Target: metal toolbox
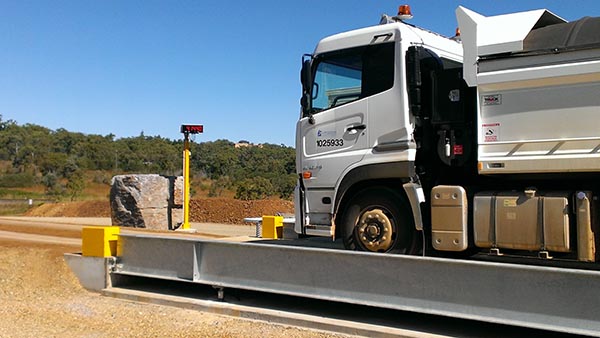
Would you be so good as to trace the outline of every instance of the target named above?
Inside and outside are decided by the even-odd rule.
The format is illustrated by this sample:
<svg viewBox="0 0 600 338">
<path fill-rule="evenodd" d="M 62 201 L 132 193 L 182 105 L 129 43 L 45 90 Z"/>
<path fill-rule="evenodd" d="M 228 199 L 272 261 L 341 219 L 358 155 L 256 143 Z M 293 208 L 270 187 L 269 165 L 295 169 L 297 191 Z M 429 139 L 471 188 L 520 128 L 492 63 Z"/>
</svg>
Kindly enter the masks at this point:
<svg viewBox="0 0 600 338">
<path fill-rule="evenodd" d="M 464 251 L 468 246 L 468 235 L 467 231 L 468 217 L 468 206 L 466 192 L 461 186 L 437 186 L 432 189 L 431 196 L 432 236 L 432 245 L 436 250 L 447 251 Z"/>
<path fill-rule="evenodd" d="M 478 247 L 487 248 L 493 247 L 510 249 L 529 250 L 547 250 L 561 252 L 570 252 L 569 230 L 568 197 L 567 193 L 546 194 L 542 196 L 537 196 L 530 194 L 513 192 L 509 193 L 488 193 L 477 193 L 474 199 L 474 235 L 475 243 Z"/>
</svg>

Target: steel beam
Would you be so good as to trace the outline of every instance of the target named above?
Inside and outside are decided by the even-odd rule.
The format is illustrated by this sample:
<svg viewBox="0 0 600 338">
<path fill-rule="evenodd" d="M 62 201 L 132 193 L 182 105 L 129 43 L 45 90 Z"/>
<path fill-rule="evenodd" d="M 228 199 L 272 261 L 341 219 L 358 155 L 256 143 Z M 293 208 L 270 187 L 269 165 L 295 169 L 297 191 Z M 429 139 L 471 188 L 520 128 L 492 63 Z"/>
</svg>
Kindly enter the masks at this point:
<svg viewBox="0 0 600 338">
<path fill-rule="evenodd" d="M 369 253 L 249 242 L 239 243 L 146 235 L 128 235 L 120 235 L 117 263 L 112 273 L 192 282 L 227 288 L 236 288 L 320 299 L 490 322 L 564 332 L 600 336 L 600 272 L 546 267 Z"/>
</svg>

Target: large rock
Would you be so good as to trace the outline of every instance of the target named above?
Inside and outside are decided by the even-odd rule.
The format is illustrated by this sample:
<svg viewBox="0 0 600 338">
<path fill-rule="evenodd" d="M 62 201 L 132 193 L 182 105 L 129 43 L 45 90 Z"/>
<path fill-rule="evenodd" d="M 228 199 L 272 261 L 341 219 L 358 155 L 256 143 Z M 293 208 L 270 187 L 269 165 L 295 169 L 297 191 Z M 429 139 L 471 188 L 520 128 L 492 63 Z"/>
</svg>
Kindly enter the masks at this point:
<svg viewBox="0 0 600 338">
<path fill-rule="evenodd" d="M 122 175 L 114 176 L 111 183 L 110 202 L 111 200 L 111 216 L 113 225 L 154 229 L 165 230 L 174 228 L 176 224 L 182 222 L 182 217 L 179 217 L 180 212 L 172 212 L 176 210 L 174 203 L 174 196 L 176 177 L 167 177 L 154 174 L 146 175 L 134 175 Z"/>
<path fill-rule="evenodd" d="M 173 206 L 178 207 L 183 207 L 184 199 L 184 183 L 183 176 L 178 176 L 177 178 L 176 176 L 173 186 Z"/>
</svg>

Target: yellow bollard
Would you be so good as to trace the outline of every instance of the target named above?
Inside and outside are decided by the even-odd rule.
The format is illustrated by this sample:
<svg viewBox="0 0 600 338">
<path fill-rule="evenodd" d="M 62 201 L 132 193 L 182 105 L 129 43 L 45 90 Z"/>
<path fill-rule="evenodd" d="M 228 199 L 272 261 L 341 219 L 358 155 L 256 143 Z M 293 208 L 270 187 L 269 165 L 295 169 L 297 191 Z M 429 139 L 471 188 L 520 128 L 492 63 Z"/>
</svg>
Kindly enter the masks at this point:
<svg viewBox="0 0 600 338">
<path fill-rule="evenodd" d="M 185 133 L 184 143 L 183 160 L 183 172 L 184 188 L 183 195 L 184 193 L 183 202 L 183 222 L 180 229 L 186 230 L 190 230 L 189 215 L 190 193 L 190 156 L 191 154 L 189 140 L 189 134 Z"/>
<path fill-rule="evenodd" d="M 186 124 L 181 126 L 180 132 L 184 134 L 183 168 L 184 189 L 183 194 L 183 221 L 181 225 L 181 230 L 190 230 L 189 215 L 190 193 L 190 157 L 191 153 L 190 148 L 190 134 L 196 134 L 203 133 L 203 125 L 188 125 Z"/>
<path fill-rule="evenodd" d="M 101 257 L 117 256 L 117 244 L 120 228 L 116 226 L 87 226 L 82 228 L 82 256 Z"/>
<path fill-rule="evenodd" d="M 262 238 L 280 239 L 283 238 L 283 216 L 262 216 Z"/>
</svg>

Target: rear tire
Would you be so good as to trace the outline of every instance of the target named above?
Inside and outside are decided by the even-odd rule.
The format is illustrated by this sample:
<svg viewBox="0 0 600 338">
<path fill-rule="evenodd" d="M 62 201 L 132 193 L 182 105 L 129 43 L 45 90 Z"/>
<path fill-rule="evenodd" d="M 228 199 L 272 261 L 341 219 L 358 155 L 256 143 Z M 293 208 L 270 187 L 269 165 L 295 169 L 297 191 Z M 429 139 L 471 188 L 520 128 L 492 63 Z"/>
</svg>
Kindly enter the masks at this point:
<svg viewBox="0 0 600 338">
<path fill-rule="evenodd" d="M 370 188 L 360 191 L 349 200 L 342 216 L 341 227 L 341 233 L 346 249 L 364 251 L 409 254 L 418 252 L 419 247 L 411 210 L 408 201 L 400 194 L 390 189 L 381 187 L 382 188 Z"/>
</svg>

